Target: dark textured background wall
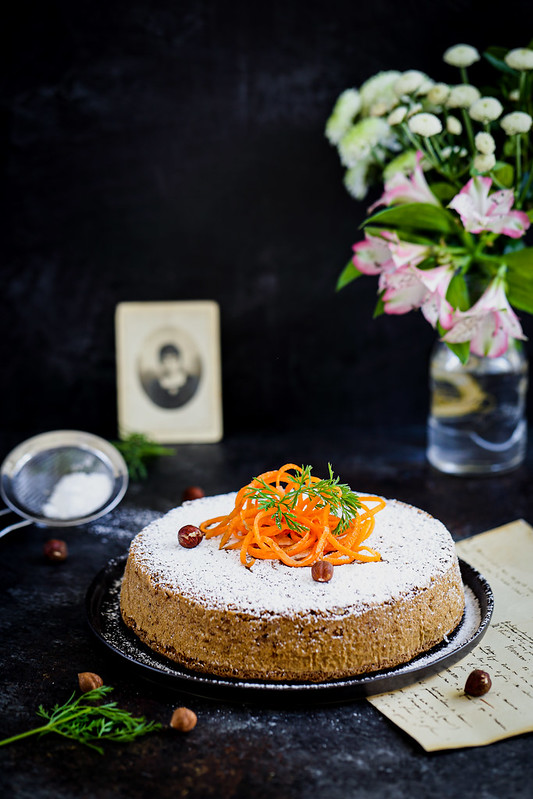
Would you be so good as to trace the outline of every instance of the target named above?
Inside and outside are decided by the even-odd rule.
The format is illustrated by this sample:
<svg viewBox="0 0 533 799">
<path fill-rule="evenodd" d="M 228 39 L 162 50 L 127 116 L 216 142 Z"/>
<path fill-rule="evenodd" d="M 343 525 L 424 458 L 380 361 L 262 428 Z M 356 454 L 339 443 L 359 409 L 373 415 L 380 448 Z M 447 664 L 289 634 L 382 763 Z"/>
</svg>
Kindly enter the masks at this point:
<svg viewBox="0 0 533 799">
<path fill-rule="evenodd" d="M 3 212 L 0 353 L 2 365 L 1 426 L 22 435 L 60 427 L 78 427 L 112 437 L 116 431 L 113 310 L 119 301 L 213 299 L 221 305 L 224 410 L 226 431 L 276 424 L 282 408 L 287 424 L 313 425 L 329 419 L 352 425 L 423 422 L 427 408 L 426 369 L 433 332 L 418 314 L 372 320 L 376 282 L 365 278 L 336 295 L 336 276 L 348 259 L 366 209 L 346 194 L 337 155 L 324 138 L 324 125 L 339 92 L 382 69 L 422 69 L 436 79 L 457 80 L 440 58 L 447 46 L 464 41 L 482 48 L 494 43 L 522 47 L 531 37 L 533 15 L 530 2 L 506 3 L 496 17 L 485 4 L 447 0 L 440 2 L 351 2 L 215 0 L 99 2 L 19 2 L 2 32 Z"/>
</svg>

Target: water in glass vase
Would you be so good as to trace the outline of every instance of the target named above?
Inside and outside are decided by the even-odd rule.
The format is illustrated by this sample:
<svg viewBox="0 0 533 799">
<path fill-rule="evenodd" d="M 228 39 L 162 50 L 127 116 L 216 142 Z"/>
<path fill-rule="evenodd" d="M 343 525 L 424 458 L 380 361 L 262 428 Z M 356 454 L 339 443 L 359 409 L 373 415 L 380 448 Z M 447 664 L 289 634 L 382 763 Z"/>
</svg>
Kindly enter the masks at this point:
<svg viewBox="0 0 533 799">
<path fill-rule="evenodd" d="M 428 436 L 427 457 L 431 464 L 442 472 L 454 474 L 487 474 L 508 471 L 518 466 L 525 457 L 527 438 L 527 425 L 525 417 L 525 405 L 528 377 L 527 359 L 521 347 L 511 346 L 504 355 L 496 358 L 470 356 L 467 364 L 462 364 L 446 345 L 438 342 L 433 351 L 430 364 L 430 385 L 431 403 L 428 421 Z"/>
</svg>

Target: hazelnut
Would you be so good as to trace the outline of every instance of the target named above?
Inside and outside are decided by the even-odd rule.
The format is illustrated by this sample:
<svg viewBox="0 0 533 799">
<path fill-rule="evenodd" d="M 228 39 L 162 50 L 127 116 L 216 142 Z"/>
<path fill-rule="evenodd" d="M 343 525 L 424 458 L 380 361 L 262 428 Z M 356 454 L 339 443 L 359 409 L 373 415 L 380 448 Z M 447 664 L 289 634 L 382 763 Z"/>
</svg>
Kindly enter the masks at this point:
<svg viewBox="0 0 533 799">
<path fill-rule="evenodd" d="M 487 693 L 490 689 L 492 685 L 491 679 L 488 673 L 480 669 L 476 669 L 471 672 L 466 681 L 464 690 L 465 694 L 475 697 L 481 696 Z"/>
<path fill-rule="evenodd" d="M 201 487 L 197 486 L 188 486 L 184 491 L 182 497 L 182 502 L 198 499 L 204 497 L 205 493 Z"/>
<path fill-rule="evenodd" d="M 181 546 L 187 548 L 194 548 L 200 543 L 204 536 L 201 530 L 197 527 L 193 525 L 185 525 L 178 531 L 178 540 Z"/>
<path fill-rule="evenodd" d="M 82 673 L 78 673 L 78 681 L 80 690 L 84 693 L 93 690 L 102 686 L 103 684 L 103 680 L 98 674 L 89 672 L 84 672 Z"/>
<path fill-rule="evenodd" d="M 313 580 L 320 582 L 329 582 L 332 578 L 334 569 L 332 564 L 328 561 L 323 560 L 319 560 L 312 564 L 311 572 Z"/>
<path fill-rule="evenodd" d="M 46 541 L 43 548 L 43 553 L 46 559 L 52 562 L 61 562 L 67 559 L 68 553 L 66 542 L 59 539 L 51 539 Z"/>
<path fill-rule="evenodd" d="M 181 732 L 188 732 L 196 726 L 197 722 L 197 716 L 193 711 L 185 707 L 178 707 L 173 713 L 171 718 L 170 725 L 172 728 Z"/>
</svg>

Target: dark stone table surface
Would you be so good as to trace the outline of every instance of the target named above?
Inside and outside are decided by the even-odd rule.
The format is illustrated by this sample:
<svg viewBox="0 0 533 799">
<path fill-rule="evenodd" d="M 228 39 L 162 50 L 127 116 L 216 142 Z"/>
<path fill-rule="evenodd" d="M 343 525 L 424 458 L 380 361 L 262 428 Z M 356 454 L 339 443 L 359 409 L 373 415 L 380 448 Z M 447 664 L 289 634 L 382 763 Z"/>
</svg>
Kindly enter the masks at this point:
<svg viewBox="0 0 533 799">
<path fill-rule="evenodd" d="M 147 481 L 131 484 L 121 506 L 106 517 L 82 527 L 58 530 L 29 526 L 0 539 L 1 645 L 0 736 L 7 737 L 38 725 L 37 707 L 62 704 L 77 687 L 77 672 L 96 671 L 114 690 L 113 697 L 121 706 L 167 725 L 173 709 L 184 704 L 198 713 L 198 725 L 185 735 L 167 729 L 127 744 L 106 744 L 104 756 L 56 735 L 30 738 L 0 749 L 0 796 L 68 798 L 141 797 L 303 798 L 317 796 L 326 799 L 472 796 L 477 799 L 532 797 L 533 773 L 532 740 L 530 733 L 484 747 L 429 754 L 363 699 L 330 705 L 291 706 L 215 701 L 181 693 L 132 675 L 94 637 L 85 621 L 84 598 L 92 578 L 111 558 L 125 554 L 132 536 L 148 521 L 179 503 L 185 486 L 200 484 L 209 495 L 235 489 L 262 471 L 287 461 L 312 464 L 319 475 L 330 461 L 342 480 L 361 492 L 375 492 L 416 505 L 445 521 L 456 540 L 520 518 L 533 523 L 532 452 L 519 470 L 495 478 L 454 478 L 437 473 L 425 461 L 423 428 L 387 431 L 317 430 L 228 436 L 221 444 L 176 446 L 174 455 L 153 462 Z M 42 556 L 42 543 L 52 536 L 66 539 L 70 557 L 62 564 L 50 564 Z"/>
</svg>

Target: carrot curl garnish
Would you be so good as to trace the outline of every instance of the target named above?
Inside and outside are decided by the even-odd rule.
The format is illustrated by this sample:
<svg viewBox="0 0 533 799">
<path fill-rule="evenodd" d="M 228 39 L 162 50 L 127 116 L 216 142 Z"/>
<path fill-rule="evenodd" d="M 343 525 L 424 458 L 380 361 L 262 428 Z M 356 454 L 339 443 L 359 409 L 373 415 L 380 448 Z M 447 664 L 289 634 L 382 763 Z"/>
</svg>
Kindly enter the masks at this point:
<svg viewBox="0 0 533 799">
<path fill-rule="evenodd" d="M 212 518 L 198 525 L 207 538 L 221 537 L 220 549 L 239 549 L 241 563 L 249 568 L 258 559 L 279 560 L 289 566 L 309 566 L 321 559 L 336 565 L 380 560 L 380 554 L 364 544 L 374 529 L 375 514 L 385 506 L 384 500 L 375 496 L 358 496 L 334 477 L 329 465 L 329 479 L 321 479 L 311 474 L 311 467 L 301 467 L 288 463 L 279 469 L 263 473 L 254 479 L 237 493 L 233 510 L 226 516 Z"/>
</svg>

